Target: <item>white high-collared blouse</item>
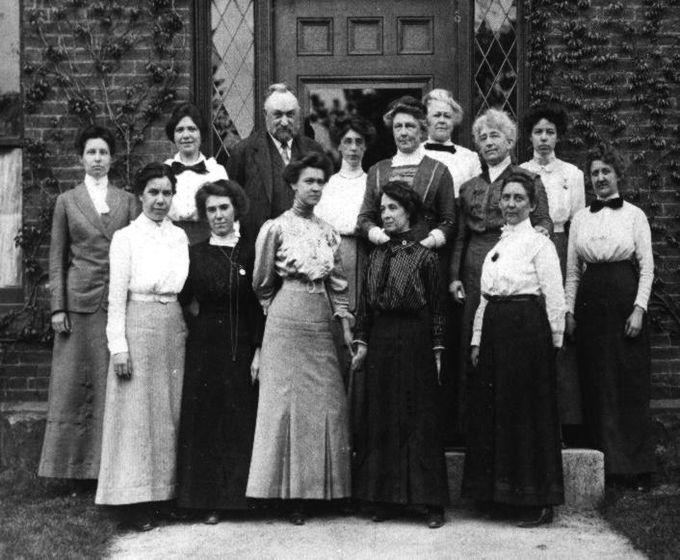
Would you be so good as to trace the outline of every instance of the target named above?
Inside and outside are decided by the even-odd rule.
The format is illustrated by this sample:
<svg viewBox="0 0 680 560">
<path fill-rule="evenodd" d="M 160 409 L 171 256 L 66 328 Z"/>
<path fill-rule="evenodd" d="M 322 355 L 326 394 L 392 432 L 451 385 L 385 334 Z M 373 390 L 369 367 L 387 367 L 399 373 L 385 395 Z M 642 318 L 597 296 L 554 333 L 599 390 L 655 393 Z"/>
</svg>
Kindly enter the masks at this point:
<svg viewBox="0 0 680 560">
<path fill-rule="evenodd" d="M 579 210 L 585 207 L 585 190 L 583 173 L 575 166 L 557 158 L 553 155 L 547 162 L 543 162 L 537 157 L 520 165 L 523 168 L 540 176 L 546 191 L 548 199 L 549 213 L 553 223 L 555 233 L 565 232 L 565 223 L 571 220 Z"/>
<path fill-rule="evenodd" d="M 614 262 L 635 259 L 639 266 L 638 288 L 635 304 L 646 310 L 651 291 L 654 273 L 654 266 L 650 226 L 644 212 L 635 206 L 625 201 L 620 209 L 614 209 L 606 207 L 595 213 L 591 212 L 589 208 L 585 208 L 578 212 L 572 221 L 570 232 L 566 272 L 566 296 L 567 310 L 573 313 L 581 276 L 588 263 Z"/>
<path fill-rule="evenodd" d="M 529 218 L 514 226 L 505 225 L 500 240 L 487 255 L 482 268 L 481 283 L 482 296 L 474 320 L 471 346 L 480 346 L 484 313 L 487 303 L 486 296 L 544 295 L 546 310 L 552 333 L 553 345 L 560 348 L 563 342 L 565 306 L 565 299 L 559 260 L 555 247 L 550 239 L 539 233 L 532 226 Z"/>
<path fill-rule="evenodd" d="M 443 145 L 449 145 L 455 148 L 455 153 L 431 150 L 425 149 L 425 143 L 422 145 L 426 155 L 446 165 L 453 179 L 455 197 L 458 198 L 460 188 L 463 183 L 482 173 L 481 163 L 477 152 L 468 149 L 452 142 L 444 142 Z M 433 143 L 432 139 L 427 141 Z"/>
<path fill-rule="evenodd" d="M 195 163 L 204 161 L 208 173 L 202 174 L 189 170 L 183 172 L 177 176 L 176 194 L 173 197 L 172 205 L 168 216 L 171 221 L 198 221 L 199 218 L 196 207 L 195 198 L 196 193 L 202 185 L 208 182 L 213 182 L 222 179 L 228 179 L 227 173 L 224 167 L 218 163 L 214 158 L 205 158 L 204 154 L 199 154 L 199 158 Z M 182 163 L 179 154 L 176 154 L 174 158 L 168 159 L 164 163 L 169 166 L 175 161 Z"/>
<path fill-rule="evenodd" d="M 116 232 L 113 237 L 110 249 L 110 275 L 108 321 L 106 329 L 109 349 L 112 354 L 128 351 L 125 329 L 126 307 L 129 296 L 135 294 L 172 297 L 179 293 L 184 285 L 189 270 L 188 239 L 184 231 L 166 218 L 159 224 L 142 214 L 128 226 Z"/>
</svg>

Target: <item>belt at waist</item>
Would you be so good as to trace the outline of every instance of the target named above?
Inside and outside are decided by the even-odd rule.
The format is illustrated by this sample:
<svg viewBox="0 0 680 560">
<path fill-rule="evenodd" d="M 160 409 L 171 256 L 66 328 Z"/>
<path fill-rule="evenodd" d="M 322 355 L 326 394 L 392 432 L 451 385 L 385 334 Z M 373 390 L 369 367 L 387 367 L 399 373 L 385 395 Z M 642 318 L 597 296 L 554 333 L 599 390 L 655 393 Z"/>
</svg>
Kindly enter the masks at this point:
<svg viewBox="0 0 680 560">
<path fill-rule="evenodd" d="M 525 301 L 532 301 L 536 300 L 540 297 L 535 294 L 519 294 L 508 296 L 499 296 L 487 295 L 485 294 L 484 296 L 489 302 L 498 303 L 518 302 Z"/>
<path fill-rule="evenodd" d="M 151 302 L 168 303 L 177 302 L 177 293 L 150 294 L 146 293 L 137 293 L 129 292 L 129 299 L 133 301 Z"/>
<path fill-rule="evenodd" d="M 608 261 L 592 262 L 586 261 L 586 268 L 597 267 L 631 267 L 635 265 L 631 259 L 626 260 L 614 261 Z"/>
<path fill-rule="evenodd" d="M 325 293 L 325 283 L 323 280 L 309 281 L 293 279 L 284 279 L 281 289 L 297 291 L 305 291 L 309 293 Z"/>
</svg>

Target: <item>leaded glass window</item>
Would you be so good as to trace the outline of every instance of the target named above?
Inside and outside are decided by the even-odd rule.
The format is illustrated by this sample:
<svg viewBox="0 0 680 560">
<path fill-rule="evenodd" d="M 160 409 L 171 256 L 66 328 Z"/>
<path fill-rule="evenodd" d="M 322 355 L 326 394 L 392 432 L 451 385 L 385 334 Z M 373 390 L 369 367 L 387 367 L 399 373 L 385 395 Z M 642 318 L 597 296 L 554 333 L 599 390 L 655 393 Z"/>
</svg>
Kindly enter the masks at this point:
<svg viewBox="0 0 680 560">
<path fill-rule="evenodd" d="M 491 107 L 507 111 L 513 118 L 517 120 L 518 104 L 518 25 L 517 18 L 518 0 L 476 0 L 474 14 L 474 110 L 476 115 Z"/>
<path fill-rule="evenodd" d="M 250 135 L 254 125 L 255 109 L 254 12 L 254 0 L 211 0 L 212 60 L 212 100 L 211 123 L 213 132 L 215 157 L 222 160 L 229 147 L 234 145 L 237 141 Z"/>
</svg>

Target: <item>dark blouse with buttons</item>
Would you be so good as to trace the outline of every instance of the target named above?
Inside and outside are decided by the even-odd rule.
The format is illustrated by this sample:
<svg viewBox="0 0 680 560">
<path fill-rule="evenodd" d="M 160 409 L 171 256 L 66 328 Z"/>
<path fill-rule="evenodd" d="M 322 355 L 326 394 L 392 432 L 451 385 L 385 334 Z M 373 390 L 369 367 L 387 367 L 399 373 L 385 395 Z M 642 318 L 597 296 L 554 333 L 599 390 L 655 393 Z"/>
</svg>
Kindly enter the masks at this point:
<svg viewBox="0 0 680 560">
<path fill-rule="evenodd" d="M 375 313 L 390 313 L 394 312 L 415 313 L 427 308 L 430 316 L 433 344 L 434 348 L 443 348 L 443 336 L 445 320 L 442 295 L 439 263 L 436 254 L 423 246 L 413 238 L 411 231 L 394 235 L 390 241 L 373 249 L 365 270 L 363 289 L 359 304 L 355 335 L 355 340 L 368 343 Z"/>
</svg>

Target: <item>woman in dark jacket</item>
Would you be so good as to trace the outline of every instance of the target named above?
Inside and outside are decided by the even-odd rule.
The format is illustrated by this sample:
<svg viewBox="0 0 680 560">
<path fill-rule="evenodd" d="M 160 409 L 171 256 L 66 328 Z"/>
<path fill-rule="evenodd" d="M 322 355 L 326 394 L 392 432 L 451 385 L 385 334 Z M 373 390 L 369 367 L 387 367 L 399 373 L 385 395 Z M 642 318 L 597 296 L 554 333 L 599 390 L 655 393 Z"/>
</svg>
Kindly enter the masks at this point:
<svg viewBox="0 0 680 560">
<path fill-rule="evenodd" d="M 52 223 L 49 268 L 52 317 L 51 322 L 55 335 L 49 393 L 49 406 L 46 429 L 39 470 L 39 476 L 87 480 L 98 479 L 109 354 L 106 346 L 107 298 L 109 282 L 109 249 L 114 232 L 128 225 L 138 214 L 138 204 L 133 195 L 109 184 L 108 173 L 115 150 L 115 138 L 108 129 L 98 126 L 90 126 L 81 131 L 76 141 L 76 149 L 85 171 L 83 183 L 57 197 Z"/>
<path fill-rule="evenodd" d="M 228 179 L 202 185 L 196 195 L 197 212 L 210 226 L 211 238 L 191 246 L 189 276 L 180 297 L 182 303 L 189 306 L 189 329 L 180 431 L 178 475 L 179 483 L 178 504 L 182 507 L 204 509 L 206 523 L 215 525 L 219 520 L 221 510 L 242 509 L 246 507 L 245 493 L 253 441 L 257 406 L 257 374 L 263 325 L 263 315 L 252 289 L 253 245 L 237 235 L 234 225 L 248 210 L 248 199 L 238 184 Z"/>
</svg>

